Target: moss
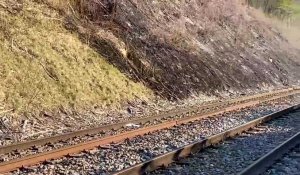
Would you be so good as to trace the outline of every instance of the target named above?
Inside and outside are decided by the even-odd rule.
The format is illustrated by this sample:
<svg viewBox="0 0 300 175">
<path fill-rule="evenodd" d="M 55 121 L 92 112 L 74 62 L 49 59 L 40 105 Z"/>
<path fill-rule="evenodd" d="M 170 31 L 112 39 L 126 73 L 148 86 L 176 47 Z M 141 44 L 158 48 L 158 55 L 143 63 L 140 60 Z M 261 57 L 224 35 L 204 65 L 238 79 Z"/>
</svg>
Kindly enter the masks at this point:
<svg viewBox="0 0 300 175">
<path fill-rule="evenodd" d="M 3 103 L 6 109 L 13 109 L 19 112 L 28 111 L 37 111 L 47 109 L 54 109 L 61 106 L 80 108 L 88 108 L 94 105 L 117 105 L 125 101 L 137 98 L 150 98 L 153 93 L 141 84 L 133 82 L 125 76 L 87 45 L 82 43 L 79 39 L 77 33 L 71 33 L 63 27 L 62 18 L 57 11 L 50 8 L 46 5 L 29 0 L 24 0 L 24 4 L 22 10 L 15 14 L 0 6 L 0 104 Z"/>
</svg>

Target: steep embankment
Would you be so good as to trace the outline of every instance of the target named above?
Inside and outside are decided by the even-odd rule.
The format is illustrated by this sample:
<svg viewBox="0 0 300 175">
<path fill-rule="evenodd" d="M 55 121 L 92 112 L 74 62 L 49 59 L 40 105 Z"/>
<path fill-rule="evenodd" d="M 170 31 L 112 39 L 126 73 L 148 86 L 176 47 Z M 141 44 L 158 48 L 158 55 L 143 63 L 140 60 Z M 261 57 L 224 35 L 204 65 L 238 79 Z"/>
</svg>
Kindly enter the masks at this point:
<svg viewBox="0 0 300 175">
<path fill-rule="evenodd" d="M 248 89 L 262 89 L 266 87 L 289 85 L 298 81 L 300 75 L 299 52 L 290 47 L 284 38 L 270 26 L 256 19 L 251 9 L 237 0 L 228 1 L 220 0 L 162 1 L 155 0 L 151 1 L 123 0 L 118 1 L 102 0 L 38 0 L 8 0 L 0 2 L 0 110 L 31 111 L 38 111 L 46 109 L 69 108 L 83 109 L 95 106 L 118 105 L 126 101 L 143 98 L 152 98 L 154 92 L 164 98 L 171 99 L 183 99 L 202 92 L 213 94 L 217 92 L 236 92 Z"/>
<path fill-rule="evenodd" d="M 275 26 L 289 42 L 290 43 L 295 47 L 299 49 L 300 47 L 300 1 L 298 0 L 277 0 L 273 1 L 267 0 L 248 0 L 250 5 L 257 8 L 256 13 L 255 17 L 272 26 Z M 263 12 L 264 10 L 265 14 Z"/>
<path fill-rule="evenodd" d="M 240 1 L 209 0 L 201 1 L 197 0 L 185 1 L 140 1 L 132 0 L 106 1 L 99 3 L 95 1 L 81 1 L 80 5 L 74 5 L 72 10 L 77 9 L 80 14 L 92 21 L 88 23 L 83 20 L 76 20 L 71 14 L 66 23 L 69 29 L 78 31 L 84 37 L 92 35 L 92 46 L 102 54 L 107 56 L 111 62 L 123 71 L 138 79 L 142 80 L 153 90 L 159 94 L 170 99 L 185 98 L 194 93 L 202 91 L 208 93 L 218 91 L 237 91 L 247 89 L 260 89 L 266 86 L 279 86 L 292 84 L 299 80 L 299 75 L 300 68 L 298 51 L 291 48 L 281 34 L 252 15 L 253 11 L 246 5 L 242 5 Z"/>
<path fill-rule="evenodd" d="M 117 105 L 128 100 L 133 100 L 137 98 L 147 98 L 151 97 L 152 92 L 145 87 L 140 83 L 136 83 L 129 79 L 116 68 L 108 63 L 104 58 L 86 44 L 80 41 L 78 35 L 65 29 L 64 25 L 64 17 L 59 14 L 56 10 L 50 8 L 45 4 L 30 0 L 18 1 L 0 1 L 0 107 L 0 111 L 13 109 L 17 112 L 29 111 L 28 112 L 62 108 L 68 108 L 83 109 L 87 107 L 113 105 Z"/>
</svg>

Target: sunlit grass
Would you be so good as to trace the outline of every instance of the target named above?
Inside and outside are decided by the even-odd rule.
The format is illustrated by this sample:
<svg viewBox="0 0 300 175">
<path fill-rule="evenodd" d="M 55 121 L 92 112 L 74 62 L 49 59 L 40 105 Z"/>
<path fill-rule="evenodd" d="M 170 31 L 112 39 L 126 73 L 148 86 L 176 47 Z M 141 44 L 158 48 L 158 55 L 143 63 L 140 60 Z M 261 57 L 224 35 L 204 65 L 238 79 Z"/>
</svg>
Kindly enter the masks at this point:
<svg viewBox="0 0 300 175">
<path fill-rule="evenodd" d="M 291 7 L 292 10 L 295 15 L 300 16 L 300 2 L 296 2 L 292 4 Z"/>
<path fill-rule="evenodd" d="M 87 45 L 81 42 L 76 33 L 71 33 L 64 28 L 62 18 L 57 11 L 50 9 L 47 5 L 35 2 L 31 0 L 24 0 L 24 5 L 23 10 L 15 14 L 13 14 L 4 8 L 0 8 L 0 105 L 4 109 L 12 109 L 17 112 L 32 111 L 39 111 L 47 109 L 54 109 L 61 106 L 68 107 L 73 107 L 77 109 L 91 108 L 94 106 L 118 105 L 124 101 L 136 99 L 137 97 L 146 99 L 152 97 L 152 92 L 141 84 L 133 82 L 120 72 L 116 68 L 105 61 L 105 59 Z"/>
</svg>

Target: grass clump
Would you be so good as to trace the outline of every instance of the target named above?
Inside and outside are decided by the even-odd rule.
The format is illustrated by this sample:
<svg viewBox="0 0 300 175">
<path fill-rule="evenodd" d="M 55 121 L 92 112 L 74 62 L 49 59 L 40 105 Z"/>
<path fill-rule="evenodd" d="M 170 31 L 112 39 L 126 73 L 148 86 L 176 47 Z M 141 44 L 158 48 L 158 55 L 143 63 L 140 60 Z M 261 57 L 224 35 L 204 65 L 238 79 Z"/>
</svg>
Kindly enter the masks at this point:
<svg viewBox="0 0 300 175">
<path fill-rule="evenodd" d="M 296 1 L 289 7 L 291 7 L 291 11 L 292 10 L 294 15 L 298 18 L 300 18 L 300 1 Z"/>
<path fill-rule="evenodd" d="M 53 109 L 63 106 L 79 109 L 88 108 L 95 106 L 117 105 L 125 101 L 140 98 L 151 98 L 152 92 L 140 83 L 133 82 L 120 72 L 113 66 L 107 63 L 105 59 L 87 45 L 82 43 L 76 33 L 71 33 L 63 27 L 63 20 L 59 13 L 46 5 L 32 0 L 24 0 L 22 4 L 22 8 L 18 10 L 12 9 L 12 4 L 1 4 L 0 11 L 0 108 L 2 104 L 2 109 L 12 109 L 18 112 L 30 112 Z"/>
<path fill-rule="evenodd" d="M 264 12 L 270 15 L 275 16 L 281 19 L 286 19 L 290 18 L 293 14 L 292 8 L 293 2 L 293 0 L 247 0 L 250 5 L 255 7 L 263 9 Z"/>
</svg>

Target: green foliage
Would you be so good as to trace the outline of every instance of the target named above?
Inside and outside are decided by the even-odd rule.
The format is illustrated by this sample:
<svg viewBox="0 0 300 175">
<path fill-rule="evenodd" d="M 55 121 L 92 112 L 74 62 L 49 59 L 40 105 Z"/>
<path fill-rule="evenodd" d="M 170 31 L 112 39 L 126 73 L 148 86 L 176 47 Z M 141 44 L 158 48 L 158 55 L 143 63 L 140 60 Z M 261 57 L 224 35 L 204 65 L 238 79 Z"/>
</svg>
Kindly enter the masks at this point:
<svg viewBox="0 0 300 175">
<path fill-rule="evenodd" d="M 300 13 L 300 2 L 296 2 L 292 4 L 291 6 L 292 12 L 293 10 L 294 15 L 298 15 L 299 17 Z"/>
<path fill-rule="evenodd" d="M 248 0 L 249 5 L 253 6 L 254 7 L 263 9 L 264 12 L 270 15 L 276 16 L 277 17 L 281 19 L 286 19 L 291 17 L 294 13 L 292 6 L 294 5 L 293 0 Z"/>
</svg>

